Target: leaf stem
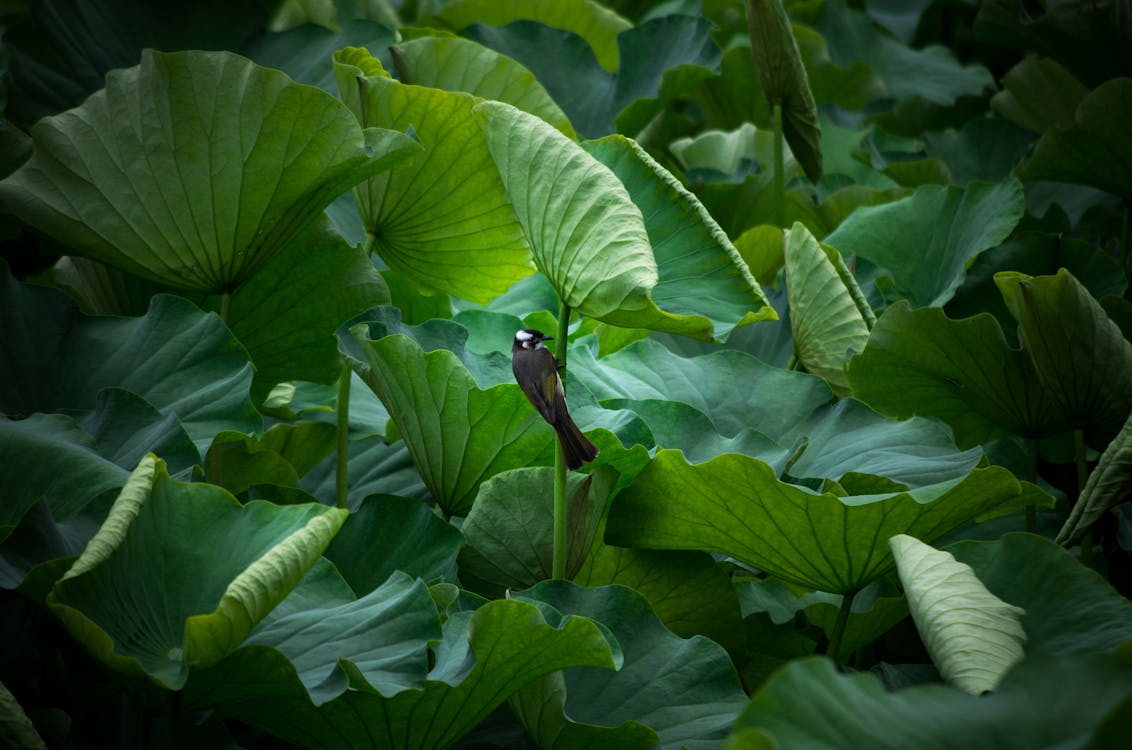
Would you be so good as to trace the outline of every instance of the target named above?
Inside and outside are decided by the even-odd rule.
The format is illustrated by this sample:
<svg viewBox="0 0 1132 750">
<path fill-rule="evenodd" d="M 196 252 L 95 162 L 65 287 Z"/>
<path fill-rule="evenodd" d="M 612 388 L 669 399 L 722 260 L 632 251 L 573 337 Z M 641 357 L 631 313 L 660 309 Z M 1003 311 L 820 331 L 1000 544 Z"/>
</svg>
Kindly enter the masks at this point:
<svg viewBox="0 0 1132 750">
<path fill-rule="evenodd" d="M 223 322 L 227 325 L 230 319 L 231 297 L 231 289 L 227 287 L 221 292 L 220 299 L 220 309 L 219 314 Z"/>
<path fill-rule="evenodd" d="M 1076 466 L 1077 482 L 1077 495 L 1074 502 L 1080 502 L 1080 498 L 1088 479 L 1085 442 L 1082 428 L 1076 428 L 1073 433 L 1074 437 L 1074 454 Z M 1093 550 L 1092 545 L 1092 530 L 1087 528 L 1080 540 L 1080 562 L 1088 567 L 1092 567 Z"/>
<path fill-rule="evenodd" d="M 1037 483 L 1038 441 L 1034 438 L 1027 438 L 1027 454 L 1028 460 L 1027 475 L 1027 480 L 1035 485 Z M 1037 510 L 1035 505 L 1027 505 L 1025 508 L 1025 527 L 1027 532 L 1032 533 L 1037 533 Z"/>
<path fill-rule="evenodd" d="M 827 654 L 836 664 L 840 664 L 840 651 L 844 635 L 854 599 L 858 591 L 854 590 L 844 594 L 829 640 Z"/>
<path fill-rule="evenodd" d="M 342 369 L 338 384 L 336 412 L 337 427 L 335 500 L 337 508 L 348 508 L 348 433 L 350 390 L 352 371 L 349 365 L 343 360 Z"/>
<path fill-rule="evenodd" d="M 552 574 L 555 579 L 564 579 L 566 575 L 567 516 L 566 469 L 565 459 L 561 443 L 555 457 L 554 495 L 553 544 Z M 556 335 L 557 347 L 556 358 L 559 371 L 559 377 L 565 380 L 566 373 L 567 343 L 570 312 L 570 308 L 564 300 L 560 300 L 557 331 Z"/>
<path fill-rule="evenodd" d="M 773 181 L 774 219 L 777 227 L 785 227 L 785 191 L 782 117 L 782 101 L 777 99 L 773 103 L 773 156 L 774 166 Z"/>
</svg>

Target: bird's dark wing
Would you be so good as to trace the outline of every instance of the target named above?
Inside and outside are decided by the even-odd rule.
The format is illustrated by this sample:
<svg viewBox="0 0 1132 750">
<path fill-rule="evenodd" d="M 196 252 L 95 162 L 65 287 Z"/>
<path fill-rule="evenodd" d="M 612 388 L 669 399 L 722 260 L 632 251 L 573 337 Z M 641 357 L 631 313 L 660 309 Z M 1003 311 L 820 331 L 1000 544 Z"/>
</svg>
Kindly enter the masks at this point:
<svg viewBox="0 0 1132 750">
<path fill-rule="evenodd" d="M 528 399 L 548 423 L 555 424 L 557 415 L 557 402 L 556 393 L 559 387 L 556 363 L 552 353 L 543 347 L 532 351 L 526 356 L 513 360 L 513 371 L 517 380 Z"/>
</svg>

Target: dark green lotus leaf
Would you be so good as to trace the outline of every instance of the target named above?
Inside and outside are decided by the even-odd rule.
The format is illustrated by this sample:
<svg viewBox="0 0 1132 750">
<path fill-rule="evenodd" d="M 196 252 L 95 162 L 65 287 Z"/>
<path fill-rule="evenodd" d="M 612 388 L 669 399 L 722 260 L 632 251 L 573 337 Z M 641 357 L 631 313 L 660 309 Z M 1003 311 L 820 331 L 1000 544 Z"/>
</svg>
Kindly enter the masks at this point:
<svg viewBox="0 0 1132 750">
<path fill-rule="evenodd" d="M 635 142 L 622 136 L 610 136 L 582 144 L 584 149 L 612 170 L 625 186 L 631 198 L 641 211 L 658 268 L 658 282 L 650 294 L 660 307 L 677 314 L 706 316 L 712 322 L 714 338 L 725 340 L 733 328 L 756 321 L 775 317 L 761 290 L 729 239 L 696 197 Z"/>
<path fill-rule="evenodd" d="M 1077 107 L 1074 122 L 1068 126 L 1051 128 L 1040 138 L 1032 156 L 1018 172 L 1019 177 L 1027 180 L 1064 182 L 1093 186 L 1117 195 L 1126 200 L 1132 199 L 1132 167 L 1128 166 L 1132 158 L 1132 135 L 1122 124 L 1132 118 L 1132 78 L 1117 78 L 1103 84 L 1085 96 Z"/>
<path fill-rule="evenodd" d="M 443 292 L 484 304 L 532 271 L 530 249 L 472 113 L 477 98 L 465 93 L 402 84 L 391 79 L 377 60 L 364 50 L 351 48 L 335 53 L 335 70 L 340 95 L 364 126 L 377 125 L 404 131 L 411 129 L 425 149 L 409 166 L 376 176 L 358 185 L 353 194 L 372 248 L 385 262 L 425 291 Z"/>
<path fill-rule="evenodd" d="M 823 36 L 810 27 L 795 24 L 790 27 L 804 63 L 813 99 L 819 102 L 833 102 L 846 109 L 861 110 L 874 100 L 884 98 L 886 94 L 884 83 L 870 67 L 861 60 L 855 60 L 847 66 L 840 66 L 832 60 L 828 44 Z M 821 130 L 824 136 L 826 124 L 822 124 Z"/>
<path fill-rule="evenodd" d="M 1001 119 L 989 117 L 967 121 L 961 128 L 929 132 L 924 135 L 926 153 L 943 161 L 946 166 L 950 184 L 964 186 L 973 181 L 1000 181 L 1009 177 L 1033 145 L 1033 134 Z"/>
<path fill-rule="evenodd" d="M 147 675 L 158 685 L 177 690 L 185 684 L 189 671 L 213 665 L 239 646 L 256 623 L 281 601 L 319 557 L 347 513 L 317 504 L 279 506 L 257 501 L 241 507 L 230 494 L 212 485 L 179 483 L 169 478 L 163 462 L 149 455 L 134 470 L 99 531 L 48 597 L 48 604 L 71 634 L 101 662 L 128 675 Z M 205 568 L 198 564 L 203 554 L 212 562 Z"/>
<path fill-rule="evenodd" d="M 1089 292 L 1067 271 L 1062 269 L 1056 275 L 1032 277 L 1016 272 L 1000 272 L 994 276 L 1009 310 L 1018 322 L 1022 346 L 1032 361 L 1039 380 L 1069 424 L 1085 431 L 1086 437 L 1095 448 L 1102 449 L 1117 434 L 1132 408 L 1132 345 Z"/>
<path fill-rule="evenodd" d="M 262 437 L 227 431 L 217 434 L 210 447 L 204 461 L 205 480 L 222 487 L 235 494 L 239 494 L 258 484 L 270 484 L 293 487 L 299 487 L 299 478 L 333 452 L 335 445 L 335 426 L 314 421 L 294 424 L 279 423 L 267 430 Z"/>
<path fill-rule="evenodd" d="M 462 541 L 460 532 L 440 518 L 424 503 L 410 498 L 379 494 L 366 497 L 346 521 L 326 551 L 325 556 L 335 564 L 343 577 L 358 596 L 363 596 L 379 586 L 398 570 L 431 584 L 455 579 L 455 561 Z"/>
<path fill-rule="evenodd" d="M 46 750 L 47 746 L 36 730 L 34 725 L 5 684 L 0 683 L 0 736 L 7 746 L 24 750 Z"/>
<path fill-rule="evenodd" d="M 635 135 L 665 106 L 686 90 L 711 76 L 719 67 L 720 51 L 710 35 L 711 23 L 701 16 L 674 14 L 650 19 L 620 32 L 616 39 L 620 54 L 620 69 L 605 69 L 583 39 L 574 33 L 531 21 L 516 21 L 500 28 L 476 23 L 464 30 L 464 35 L 518 61 L 533 72 L 583 137 L 596 138 L 616 132 Z"/>
<path fill-rule="evenodd" d="M 697 549 L 724 553 L 795 584 L 832 593 L 855 591 L 891 570 L 894 562 L 886 540 L 896 533 L 910 533 L 929 541 L 1016 498 L 1021 489 L 1011 474 L 1000 467 L 973 470 L 967 476 L 907 491 L 840 497 L 828 492 L 818 493 L 777 480 L 771 467 L 759 460 L 730 453 L 701 464 L 690 465 L 679 451 L 661 450 L 628 488 L 618 495 L 610 511 L 606 541 L 613 544 L 660 549 Z"/>
<path fill-rule="evenodd" d="M 1130 413 L 1119 433 L 1105 449 L 1093 471 L 1089 475 L 1087 482 L 1063 527 L 1058 533 L 1056 542 L 1063 544 L 1075 543 L 1108 510 L 1126 500 L 1132 488 L 1132 413 Z"/>
<path fill-rule="evenodd" d="M 886 415 L 902 419 L 918 414 L 935 416 L 952 427 L 958 447 L 968 448 L 1006 434 L 1040 438 L 1062 432 L 1066 424 L 1038 379 L 1026 353 L 1008 346 L 998 320 L 986 313 L 961 320 L 949 320 L 939 308 L 910 309 L 904 301 L 888 307 L 873 329 L 865 350 L 850 362 L 848 373 L 854 396 Z"/>
<path fill-rule="evenodd" d="M 731 661 L 722 647 L 705 638 L 681 639 L 666 629 L 643 596 L 623 586 L 583 588 L 565 581 L 545 581 L 517 598 L 551 607 L 560 615 L 588 617 L 606 626 L 621 646 L 625 661 L 618 671 L 567 670 L 558 681 L 535 683 L 521 690 L 512 700 L 512 707 L 540 747 L 586 748 L 590 742 L 605 744 L 639 734 L 632 724 L 644 725 L 657 732 L 660 748 L 699 750 L 718 746 L 746 699 Z M 595 729 L 599 727 L 607 728 L 603 734 Z"/>
<path fill-rule="evenodd" d="M 879 736 L 892 746 L 958 750 L 1026 750 L 1099 746 L 1088 744 L 1099 723 L 1122 705 L 1132 687 L 1132 666 L 1127 655 L 1092 655 L 1062 656 L 1044 655 L 1027 658 L 1010 672 L 992 694 L 977 697 L 943 685 L 921 685 L 889 693 L 877 676 L 867 673 L 841 674 L 829 659 L 813 658 L 796 661 L 771 677 L 738 718 L 728 749 L 818 747 L 849 750 L 874 745 Z"/>
<path fill-rule="evenodd" d="M 139 396 L 125 389 L 109 387 L 100 391 L 96 397 L 95 409 L 81 418 L 82 426 L 90 433 L 100 454 L 127 470 L 133 469 L 147 452 L 153 452 L 165 461 L 171 474 L 178 476 L 200 463 L 202 457 L 175 413 L 164 414 Z M 27 467 L 25 463 L 19 461 L 18 466 Z"/>
<path fill-rule="evenodd" d="M 842 67 L 848 67 L 858 60 L 867 64 L 882 81 L 887 98 L 898 100 L 916 96 L 939 105 L 950 105 L 962 96 L 979 96 L 994 83 L 989 70 L 978 64 L 962 65 L 948 48 L 935 45 L 916 50 L 895 38 L 873 22 L 864 11 L 854 9 L 844 0 L 825 0 L 815 26 L 826 39 L 833 62 Z"/>
<path fill-rule="evenodd" d="M 399 78 L 403 83 L 454 91 L 463 91 L 481 98 L 503 101 L 540 117 L 569 137 L 577 137 L 566 116 L 530 71 L 514 60 L 470 40 L 457 37 L 423 37 L 391 46 Z"/>
<path fill-rule="evenodd" d="M 383 696 L 348 659 L 343 660 L 352 689 L 319 706 L 315 706 L 295 667 L 277 649 L 257 646 L 242 648 L 211 669 L 194 675 L 186 691 L 186 705 L 199 708 L 208 707 L 263 729 L 284 740 L 304 747 L 332 749 L 341 747 L 446 749 L 477 725 L 519 688 L 545 675 L 574 666 L 617 668 L 621 658 L 618 646 L 607 641 L 600 627 L 592 620 L 576 616 L 561 619 L 550 625 L 534 604 L 513 600 L 490 601 L 474 612 L 452 613 L 443 624 L 443 639 L 433 652 L 436 660 L 422 687 L 405 690 L 389 697 Z"/>
<path fill-rule="evenodd" d="M 401 441 L 389 444 L 381 437 L 369 437 L 362 439 L 351 439 L 348 444 L 348 505 L 353 510 L 358 510 L 365 498 L 374 494 L 387 494 L 427 500 L 428 493 L 405 442 Z M 300 484 L 303 489 L 324 502 L 334 503 L 336 499 L 336 455 L 330 455 L 302 478 Z M 373 393 L 367 386 L 367 392 Z"/>
<path fill-rule="evenodd" d="M 1054 127 L 1068 128 L 1073 125 L 1079 103 L 1088 94 L 1088 89 L 1060 65 L 1051 59 L 1035 56 L 1029 56 L 1024 58 L 1002 77 L 1003 90 L 994 95 L 991 100 L 991 106 L 994 111 L 1010 122 L 1040 134 Z"/>
<path fill-rule="evenodd" d="M 275 647 L 290 660 L 316 706 L 320 706 L 347 691 L 352 674 L 359 675 L 382 696 L 389 697 L 406 690 L 423 688 L 428 669 L 427 646 L 441 639 L 441 629 L 434 601 L 425 582 L 404 572 L 395 572 L 385 583 L 364 596 L 357 598 L 331 565 L 324 560 L 304 577 L 288 597 L 259 623 L 244 643 Z"/>
<path fill-rule="evenodd" d="M 505 469 L 549 461 L 554 444 L 554 431 L 528 402 L 517 384 L 509 383 L 481 389 L 455 355 L 444 349 L 427 352 L 405 334 L 394 334 L 375 341 L 366 338 L 367 331 L 360 326 L 354 329 L 355 348 L 351 349 L 350 364 L 382 400 L 401 433 L 420 474 L 432 497 L 448 515 L 467 515 L 482 482 Z"/>
<path fill-rule="evenodd" d="M 145 314 L 152 296 L 166 290 L 164 286 L 122 271 L 112 266 L 80 256 L 62 256 L 50 270 L 51 285 L 65 292 L 78 303 L 82 311 L 89 315 L 141 316 Z"/>
<path fill-rule="evenodd" d="M 262 421 L 247 396 L 253 373 L 245 351 L 216 315 L 206 314 L 185 299 L 164 294 L 153 298 L 146 316 L 135 318 L 86 317 L 59 291 L 22 286 L 3 269 L 0 279 L 4 289 L 0 306 L 0 335 L 10 356 L 0 362 L 0 411 L 12 416 L 59 410 L 87 411 L 95 408 L 99 391 L 115 386 L 141 397 L 165 416 L 174 413 L 199 450 L 206 450 L 213 435 L 224 428 L 250 432 L 261 429 Z"/>
<path fill-rule="evenodd" d="M 29 17 L 11 25 L 5 36 L 5 52 L 9 66 L 6 116 L 22 124 L 30 124 L 42 118 L 79 105 L 91 94 L 104 86 L 104 75 L 112 69 L 136 66 L 145 48 L 170 51 L 188 49 L 237 49 L 247 37 L 259 31 L 267 20 L 265 8 L 255 4 L 232 3 L 225 0 L 206 0 L 186 6 L 161 7 L 144 0 L 50 0 L 27 7 Z"/>
<path fill-rule="evenodd" d="M 701 110 L 705 129 L 731 130 L 747 123 L 755 123 L 762 127 L 768 126 L 771 121 L 771 114 L 765 97 L 760 89 L 757 74 L 751 62 L 750 41 L 747 34 L 734 36 L 723 50 L 719 65 L 719 75 L 706 79 L 684 92 L 680 99 L 692 102 Z M 804 57 L 807 51 L 803 37 L 797 37 Z M 812 77 L 811 82 L 816 84 L 816 80 Z"/>
<path fill-rule="evenodd" d="M 991 542 L 960 541 L 945 548 L 958 560 L 971 566 L 981 581 L 998 597 L 1026 610 L 1022 621 L 1027 637 L 1025 646 L 1027 653 L 1076 653 L 1112 651 L 1132 638 L 1132 602 L 1122 596 L 1094 570 L 1084 566 L 1071 554 L 1043 537 L 1021 532 L 1013 532 Z"/>
<path fill-rule="evenodd" d="M 763 92 L 771 106 L 781 106 L 782 131 L 791 150 L 812 182 L 818 182 L 822 173 L 822 158 L 817 110 L 798 46 L 791 29 L 790 22 L 780 0 L 748 0 L 746 7 L 753 58 Z"/>
<path fill-rule="evenodd" d="M 279 382 L 297 380 L 326 383 L 335 383 L 341 370 L 335 333 L 338 327 L 352 317 L 376 306 L 390 303 L 389 289 L 364 252 L 346 243 L 324 218 L 289 243 L 257 273 L 232 295 L 228 325 L 247 350 L 255 367 L 253 390 L 257 403 L 261 402 L 270 388 Z"/>
<path fill-rule="evenodd" d="M 891 273 L 896 293 L 906 298 L 915 306 L 941 305 L 950 299 L 963 280 L 966 266 L 982 252 L 998 245 L 1011 233 L 1024 213 L 1024 200 L 1020 183 L 1011 180 L 1001 183 L 973 183 L 966 188 L 935 186 L 922 187 L 909 197 L 888 204 L 860 208 L 824 239 L 844 256 L 858 256 L 871 261 Z"/>
<path fill-rule="evenodd" d="M 404 133 L 360 129 L 347 108 L 324 91 L 295 83 L 281 72 L 256 66 L 246 59 L 227 52 L 145 52 L 141 65 L 108 74 L 106 87 L 77 108 L 38 122 L 31 132 L 37 148 L 32 158 L 0 184 L 0 202 L 12 213 L 75 251 L 175 288 L 218 293 L 243 283 L 315 219 L 335 197 L 363 179 L 410 157 L 419 147 Z M 198 105 L 198 89 L 215 93 L 207 106 Z M 144 154 L 145 158 L 122 161 L 121 153 Z"/>
<path fill-rule="evenodd" d="M 363 18 L 335 20 L 336 30 L 311 23 L 296 26 L 283 31 L 265 33 L 255 38 L 243 53 L 259 64 L 284 71 L 297 82 L 316 86 L 336 96 L 337 88 L 332 54 L 345 47 L 359 47 L 371 50 L 386 64 L 391 63 L 387 47 L 398 41 L 394 27 Z"/>
</svg>

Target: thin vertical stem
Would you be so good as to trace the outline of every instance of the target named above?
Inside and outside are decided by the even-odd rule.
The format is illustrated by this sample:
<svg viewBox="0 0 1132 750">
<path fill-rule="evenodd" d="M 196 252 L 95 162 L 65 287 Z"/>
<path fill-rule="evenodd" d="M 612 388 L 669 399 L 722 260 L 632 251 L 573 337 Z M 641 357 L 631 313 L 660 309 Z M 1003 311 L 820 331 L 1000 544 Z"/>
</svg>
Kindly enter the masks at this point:
<svg viewBox="0 0 1132 750">
<path fill-rule="evenodd" d="M 782 105 L 780 100 L 776 100 L 773 104 L 773 153 L 774 167 L 773 182 L 774 218 L 776 226 L 785 227 L 785 188 L 782 117 Z"/>
<path fill-rule="evenodd" d="M 219 314 L 224 323 L 228 324 L 230 319 L 231 297 L 231 289 L 226 287 L 222 292 L 220 298 L 220 309 Z"/>
<path fill-rule="evenodd" d="M 827 652 L 829 656 L 835 663 L 840 664 L 840 651 L 843 639 L 856 591 L 851 591 L 844 594 L 829 641 Z"/>
<path fill-rule="evenodd" d="M 555 455 L 552 575 L 556 579 L 566 578 L 567 536 L 567 497 L 566 484 L 567 470 L 561 443 Z M 558 325 L 556 335 L 557 347 L 556 358 L 559 369 L 559 375 L 564 381 L 566 374 L 567 342 L 570 312 L 570 308 L 563 299 L 559 307 Z"/>
<path fill-rule="evenodd" d="M 1074 451 L 1077 479 L 1077 495 L 1074 502 L 1080 502 L 1080 498 L 1088 479 L 1085 442 L 1082 428 L 1076 428 L 1074 432 Z M 1084 565 L 1092 567 L 1092 529 L 1087 529 L 1081 538 L 1080 545 L 1080 560 Z"/>
<path fill-rule="evenodd" d="M 1027 481 L 1033 484 L 1037 484 L 1038 441 L 1034 438 L 1027 438 L 1026 442 L 1027 446 L 1028 467 L 1027 468 L 1028 472 Z M 1025 521 L 1026 531 L 1030 533 L 1037 533 L 1037 515 L 1036 506 L 1028 504 L 1025 508 Z"/>
<path fill-rule="evenodd" d="M 340 508 L 348 508 L 348 432 L 350 391 L 352 371 L 349 365 L 343 362 L 338 384 L 336 415 L 337 422 L 336 465 L 336 506 Z"/>
</svg>

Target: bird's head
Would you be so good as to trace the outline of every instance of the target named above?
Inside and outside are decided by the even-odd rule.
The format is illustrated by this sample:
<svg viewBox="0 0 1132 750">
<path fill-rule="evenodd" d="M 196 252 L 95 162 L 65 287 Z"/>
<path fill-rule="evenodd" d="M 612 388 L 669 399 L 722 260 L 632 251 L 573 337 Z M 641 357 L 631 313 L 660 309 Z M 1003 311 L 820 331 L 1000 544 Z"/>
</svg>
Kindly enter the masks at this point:
<svg viewBox="0 0 1132 750">
<path fill-rule="evenodd" d="M 522 329 L 516 332 L 512 347 L 513 352 L 524 350 L 530 351 L 541 348 L 545 348 L 543 342 L 554 339 L 535 329 Z"/>
</svg>

